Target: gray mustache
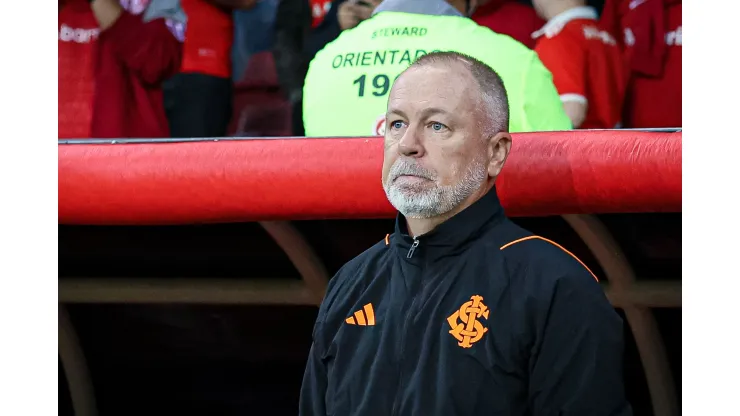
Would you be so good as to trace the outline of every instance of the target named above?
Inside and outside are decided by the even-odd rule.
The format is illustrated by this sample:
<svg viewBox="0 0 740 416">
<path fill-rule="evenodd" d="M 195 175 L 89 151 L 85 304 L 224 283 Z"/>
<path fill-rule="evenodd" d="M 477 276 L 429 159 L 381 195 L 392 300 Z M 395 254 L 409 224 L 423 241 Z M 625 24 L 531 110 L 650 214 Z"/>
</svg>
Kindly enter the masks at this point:
<svg viewBox="0 0 740 416">
<path fill-rule="evenodd" d="M 411 162 L 401 159 L 400 159 L 391 167 L 390 177 L 391 181 L 403 175 L 411 175 L 416 176 L 430 180 L 434 180 L 436 175 L 432 172 L 423 168 L 415 163 Z"/>
</svg>

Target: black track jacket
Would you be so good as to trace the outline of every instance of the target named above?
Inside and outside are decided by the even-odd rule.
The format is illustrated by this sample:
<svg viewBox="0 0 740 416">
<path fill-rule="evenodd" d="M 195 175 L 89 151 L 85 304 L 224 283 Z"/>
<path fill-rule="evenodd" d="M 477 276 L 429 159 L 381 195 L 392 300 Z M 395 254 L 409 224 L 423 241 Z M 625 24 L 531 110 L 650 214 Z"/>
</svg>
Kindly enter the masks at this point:
<svg viewBox="0 0 740 416">
<path fill-rule="evenodd" d="M 533 235 L 506 219 L 494 187 L 487 195 L 428 234 L 413 239 L 408 235 L 404 216 L 398 215 L 395 232 L 345 265 L 330 282 L 314 328 L 313 341 L 301 391 L 300 416 L 358 416 L 411 415 L 415 416 L 568 415 L 588 416 L 629 415 L 632 411 L 625 398 L 622 372 L 623 324 L 590 270 L 566 250 L 551 241 Z"/>
</svg>

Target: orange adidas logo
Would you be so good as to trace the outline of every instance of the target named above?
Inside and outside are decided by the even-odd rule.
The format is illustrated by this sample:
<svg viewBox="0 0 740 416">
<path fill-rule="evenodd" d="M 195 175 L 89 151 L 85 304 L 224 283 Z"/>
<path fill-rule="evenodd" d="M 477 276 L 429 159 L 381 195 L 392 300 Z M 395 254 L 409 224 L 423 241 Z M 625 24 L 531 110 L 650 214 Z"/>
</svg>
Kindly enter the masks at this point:
<svg viewBox="0 0 740 416">
<path fill-rule="evenodd" d="M 375 326 L 375 320 L 374 311 L 371 303 L 367 303 L 369 304 L 364 305 L 363 309 L 355 312 L 353 316 L 346 318 L 345 322 L 351 325 L 370 326 Z"/>
</svg>

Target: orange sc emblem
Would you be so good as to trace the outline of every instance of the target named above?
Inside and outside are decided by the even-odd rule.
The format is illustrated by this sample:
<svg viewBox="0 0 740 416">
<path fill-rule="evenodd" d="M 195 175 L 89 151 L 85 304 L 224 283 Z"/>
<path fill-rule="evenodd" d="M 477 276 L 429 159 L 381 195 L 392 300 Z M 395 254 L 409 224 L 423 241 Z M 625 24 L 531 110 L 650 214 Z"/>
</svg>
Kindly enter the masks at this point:
<svg viewBox="0 0 740 416">
<path fill-rule="evenodd" d="M 488 331 L 477 318 L 483 317 L 487 320 L 490 312 L 486 305 L 482 303 L 484 297 L 477 295 L 472 295 L 470 301 L 464 303 L 460 308 L 447 318 L 448 323 L 452 329 L 449 331 L 459 342 L 457 344 L 463 348 L 470 348 L 475 343 L 481 340 L 484 334 Z"/>
<path fill-rule="evenodd" d="M 369 304 L 364 305 L 363 309 L 357 311 L 350 317 L 346 318 L 345 322 L 350 325 L 371 326 L 375 326 L 375 317 L 373 308 L 371 303 L 367 303 Z"/>
</svg>

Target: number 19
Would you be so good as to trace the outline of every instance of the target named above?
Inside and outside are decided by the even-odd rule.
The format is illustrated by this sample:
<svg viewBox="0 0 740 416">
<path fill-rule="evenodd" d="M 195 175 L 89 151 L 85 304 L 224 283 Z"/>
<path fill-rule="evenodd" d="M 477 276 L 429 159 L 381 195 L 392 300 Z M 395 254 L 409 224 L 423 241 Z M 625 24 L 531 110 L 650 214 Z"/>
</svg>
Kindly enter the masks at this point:
<svg viewBox="0 0 740 416">
<path fill-rule="evenodd" d="M 384 74 L 380 74 L 373 77 L 372 81 L 372 85 L 374 89 L 372 92 L 373 95 L 379 97 L 383 96 L 387 94 L 390 87 L 390 80 L 388 76 Z M 358 96 L 362 98 L 365 94 L 366 75 L 364 74 L 352 82 L 358 85 Z"/>
</svg>

